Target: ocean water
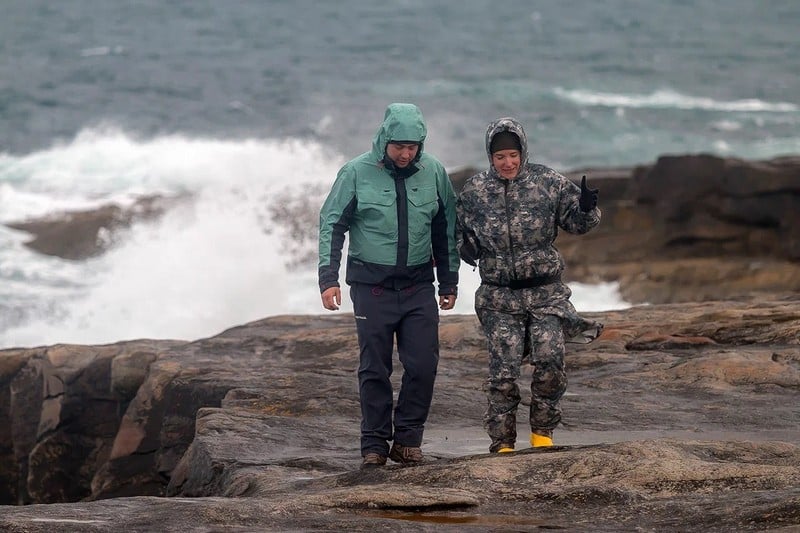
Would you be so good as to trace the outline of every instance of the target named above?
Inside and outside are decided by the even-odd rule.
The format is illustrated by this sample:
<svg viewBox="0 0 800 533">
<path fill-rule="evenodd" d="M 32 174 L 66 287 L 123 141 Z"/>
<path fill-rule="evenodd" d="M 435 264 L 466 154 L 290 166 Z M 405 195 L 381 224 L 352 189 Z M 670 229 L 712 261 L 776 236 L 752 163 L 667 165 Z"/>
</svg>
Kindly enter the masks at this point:
<svg viewBox="0 0 800 533">
<path fill-rule="evenodd" d="M 397 0 L 391 3 L 287 1 L 141 1 L 137 2 L 8 0 L 0 16 L 0 347 L 31 346 L 61 342 L 103 343 L 138 337 L 197 339 L 247 321 L 282 313 L 322 313 L 316 286 L 314 214 L 341 163 L 367 149 L 388 102 L 411 101 L 421 106 L 430 128 L 426 147 L 452 169 L 467 165 L 484 166 L 483 135 L 486 123 L 504 114 L 519 117 L 527 127 L 534 159 L 559 169 L 646 163 L 665 153 L 711 153 L 757 159 L 800 153 L 800 3 L 790 0 L 671 0 L 658 3 L 611 0 L 602 3 L 511 0 L 507 2 Z M 188 197 L 157 222 L 140 222 L 121 235 L 108 253 L 88 261 L 69 261 L 37 254 L 24 247 L 27 234 L 6 228 L 5 223 L 112 203 L 127 205 L 146 193 Z M 573 302 L 584 311 L 625 307 L 614 285 L 573 285 Z M 465 266 L 457 312 L 470 314 L 477 275 Z"/>
</svg>

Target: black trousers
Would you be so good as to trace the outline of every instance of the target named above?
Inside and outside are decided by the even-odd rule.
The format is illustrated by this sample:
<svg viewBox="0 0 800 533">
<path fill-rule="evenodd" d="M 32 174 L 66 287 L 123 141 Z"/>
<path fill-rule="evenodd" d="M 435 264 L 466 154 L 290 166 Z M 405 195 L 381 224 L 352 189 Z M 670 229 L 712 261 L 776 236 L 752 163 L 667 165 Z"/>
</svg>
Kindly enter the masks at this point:
<svg viewBox="0 0 800 533">
<path fill-rule="evenodd" d="M 439 356 L 438 331 L 439 316 L 434 286 L 428 282 L 399 290 L 364 284 L 351 284 L 350 294 L 353 305 L 360 350 L 360 362 L 358 372 L 360 400 L 362 416 L 361 429 L 361 455 L 373 452 L 386 456 L 389 450 L 388 440 L 406 446 L 420 446 L 431 403 Z M 391 381 L 395 337 L 400 362 L 403 368 L 401 385 L 392 419 L 393 393 Z"/>
</svg>

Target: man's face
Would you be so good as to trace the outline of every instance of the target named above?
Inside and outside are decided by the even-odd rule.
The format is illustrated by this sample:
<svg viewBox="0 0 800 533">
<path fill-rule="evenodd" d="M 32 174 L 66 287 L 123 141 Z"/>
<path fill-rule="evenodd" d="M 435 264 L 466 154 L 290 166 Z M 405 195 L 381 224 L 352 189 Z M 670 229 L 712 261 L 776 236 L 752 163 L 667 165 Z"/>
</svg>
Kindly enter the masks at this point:
<svg viewBox="0 0 800 533">
<path fill-rule="evenodd" d="M 416 143 L 406 143 L 388 142 L 386 149 L 386 154 L 394 163 L 399 168 L 406 168 L 417 155 L 420 146 Z"/>
</svg>

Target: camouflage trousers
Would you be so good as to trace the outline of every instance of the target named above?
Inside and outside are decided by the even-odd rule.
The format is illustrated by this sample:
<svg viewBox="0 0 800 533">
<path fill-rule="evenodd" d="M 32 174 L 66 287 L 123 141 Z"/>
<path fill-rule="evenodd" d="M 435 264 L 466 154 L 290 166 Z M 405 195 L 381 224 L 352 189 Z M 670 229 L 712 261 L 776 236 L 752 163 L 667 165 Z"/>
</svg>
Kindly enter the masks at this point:
<svg viewBox="0 0 800 533">
<path fill-rule="evenodd" d="M 486 385 L 488 406 L 484 419 L 484 427 L 492 441 L 490 451 L 495 452 L 501 447 L 514 444 L 517 436 L 516 425 L 516 412 L 521 399 L 517 380 L 521 375 L 521 367 L 524 360 L 532 364 L 530 419 L 531 432 L 549 436 L 561 420 L 560 400 L 567 388 L 567 380 L 564 364 L 565 341 L 561 317 L 546 314 L 540 321 L 528 314 L 513 314 L 478 308 L 477 314 L 487 340 L 490 358 L 488 379 Z"/>
</svg>

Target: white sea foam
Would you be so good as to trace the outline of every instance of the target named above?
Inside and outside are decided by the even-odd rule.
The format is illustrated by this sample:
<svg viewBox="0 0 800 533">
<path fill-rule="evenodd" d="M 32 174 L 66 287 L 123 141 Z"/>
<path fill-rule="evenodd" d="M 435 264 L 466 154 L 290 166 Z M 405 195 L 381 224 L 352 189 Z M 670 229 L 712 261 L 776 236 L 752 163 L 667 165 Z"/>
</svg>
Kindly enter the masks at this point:
<svg viewBox="0 0 800 533">
<path fill-rule="evenodd" d="M 125 53 L 125 50 L 122 46 L 116 45 L 114 46 L 101 46 L 86 48 L 80 50 L 80 57 L 87 58 L 114 55 L 119 55 Z"/>
<path fill-rule="evenodd" d="M 769 102 L 752 98 L 726 101 L 688 95 L 673 90 L 665 89 L 655 91 L 649 94 L 634 94 L 614 93 L 584 90 L 579 89 L 571 90 L 560 88 L 555 88 L 553 93 L 560 98 L 582 106 L 597 106 L 617 108 L 670 108 L 686 110 L 700 110 L 738 112 L 772 112 L 776 113 L 797 112 L 800 108 L 797 104 L 786 102 Z"/>
<path fill-rule="evenodd" d="M 165 137 L 141 141 L 120 133 L 88 131 L 68 144 L 18 158 L 4 155 L 0 172 L 0 210 L 5 221 L 66 209 L 85 208 L 114 201 L 123 202 L 141 194 L 187 192 L 193 199 L 172 210 L 160 222 L 135 224 L 116 248 L 99 258 L 78 263 L 37 255 L 23 247 L 21 234 L 6 230 L 1 234 L 0 271 L 5 306 L 14 301 L 28 320 L 0 333 L 0 346 L 69 342 L 94 343 L 137 337 L 197 338 L 248 320 L 278 313 L 312 311 L 301 302 L 319 299 L 313 267 L 295 268 L 283 254 L 288 236 L 270 217 L 270 201 L 287 191 L 299 191 L 320 182 L 330 183 L 344 159 L 330 154 L 320 145 L 298 140 L 263 140 L 226 141 Z"/>
<path fill-rule="evenodd" d="M 737 121 L 731 120 L 720 120 L 712 123 L 711 126 L 714 130 L 724 132 L 729 132 L 738 131 L 742 129 L 742 123 Z"/>
<path fill-rule="evenodd" d="M 763 159 L 769 159 L 782 156 L 796 156 L 800 151 L 800 137 L 790 137 L 788 138 L 766 138 L 755 141 L 730 141 L 723 139 L 714 139 L 711 143 L 714 152 L 724 156 L 733 156 L 756 160 Z"/>
<path fill-rule="evenodd" d="M 129 201 L 139 194 L 187 192 L 192 199 L 173 208 L 160 221 L 134 224 L 115 248 L 98 258 L 77 263 L 39 255 L 23 247 L 20 232 L 0 231 L 0 289 L 9 317 L 0 336 L 0 347 L 41 345 L 64 342 L 90 344 L 137 338 L 176 338 L 189 340 L 212 335 L 232 326 L 276 314 L 326 314 L 320 303 L 315 264 L 303 258 L 316 253 L 316 240 L 292 232 L 293 225 L 314 226 L 319 206 L 344 158 L 327 153 L 324 147 L 309 141 L 256 139 L 233 141 L 190 139 L 177 136 L 138 140 L 119 132 L 87 131 L 68 144 L 18 158 L 6 156 L 0 166 L 0 205 L 5 219 L 46 214 L 54 210 L 92 206 L 114 201 Z M 584 310 L 624 307 L 614 286 L 576 286 L 573 301 Z M 473 292 L 480 281 L 465 265 L 456 313 L 473 313 Z M 297 219 L 275 218 L 276 207 L 290 207 L 300 202 Z M 345 288 L 342 313 L 353 311 Z"/>
</svg>

